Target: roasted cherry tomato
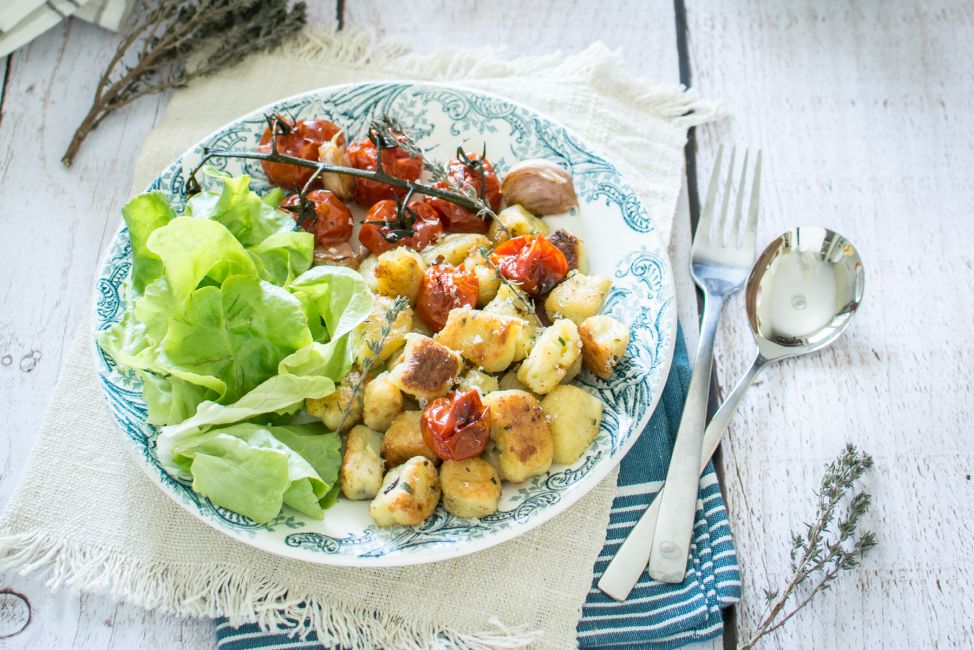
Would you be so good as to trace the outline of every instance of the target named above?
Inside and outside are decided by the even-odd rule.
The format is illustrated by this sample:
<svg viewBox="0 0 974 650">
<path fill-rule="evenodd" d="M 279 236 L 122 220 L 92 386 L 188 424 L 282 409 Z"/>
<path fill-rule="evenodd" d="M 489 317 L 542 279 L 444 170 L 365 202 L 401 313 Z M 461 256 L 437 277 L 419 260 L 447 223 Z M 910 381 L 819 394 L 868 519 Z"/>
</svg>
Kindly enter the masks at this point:
<svg viewBox="0 0 974 650">
<path fill-rule="evenodd" d="M 438 215 L 426 201 L 419 200 L 411 202 L 409 206 L 414 212 L 416 216 L 411 228 L 415 234 L 394 242 L 387 240 L 385 235 L 394 229 L 386 225 L 378 225 L 369 222 L 387 222 L 396 220 L 397 206 L 395 201 L 386 199 L 375 203 L 366 215 L 359 233 L 359 241 L 372 253 L 377 255 L 399 245 L 403 245 L 418 251 L 422 250 L 443 231 Z"/>
<path fill-rule="evenodd" d="M 454 184 L 473 187 L 479 195 L 485 188 L 484 198 L 493 211 L 499 210 L 501 200 L 500 183 L 491 163 L 486 158 L 483 162 L 483 185 L 480 173 L 470 168 L 458 159 L 453 159 L 448 163 L 449 175 Z M 440 213 L 446 232 L 476 233 L 483 234 L 488 231 L 489 222 L 470 211 L 446 200 L 433 198 L 430 203 Z M 441 181 L 434 186 L 447 190 L 451 185 Z M 478 160 L 477 154 L 470 154 L 469 160 Z"/>
<path fill-rule="evenodd" d="M 507 279 L 520 283 L 521 288 L 530 295 L 537 296 L 547 293 L 564 279 L 568 271 L 568 266 L 564 253 L 539 234 L 515 237 L 497 246 L 489 258 Z"/>
<path fill-rule="evenodd" d="M 382 150 L 383 170 L 390 175 L 405 180 L 415 181 L 420 177 L 423 167 L 423 157 L 411 157 L 409 153 L 399 147 Z M 357 202 L 364 206 L 371 206 L 379 201 L 404 196 L 407 190 L 369 179 L 356 178 L 354 195 Z M 376 170 L 376 147 L 371 140 L 366 139 L 349 145 L 346 151 L 350 166 L 364 170 Z"/>
<path fill-rule="evenodd" d="M 484 406 L 476 389 L 463 392 L 456 392 L 447 397 L 438 398 L 428 403 L 421 416 L 421 429 L 424 441 L 429 448 L 442 460 L 460 460 L 474 457 L 480 454 L 486 447 L 489 439 L 491 425 L 489 407 Z"/>
<path fill-rule="evenodd" d="M 297 123 L 279 116 L 280 127 L 287 130 L 287 134 L 277 134 L 276 139 L 277 151 L 283 154 L 312 161 L 318 161 L 318 149 L 324 142 L 329 141 L 342 130 L 336 124 L 324 119 L 303 120 Z M 303 186 L 314 173 L 313 169 L 290 164 L 262 161 L 261 166 L 272 184 L 286 188 L 297 189 Z M 271 149 L 271 130 L 269 126 L 263 133 L 258 146 L 258 152 L 269 153 Z M 340 134 L 335 143 L 344 146 L 344 136 Z"/>
<path fill-rule="evenodd" d="M 417 300 L 417 313 L 420 318 L 431 330 L 438 331 L 442 329 L 452 309 L 466 306 L 475 307 L 479 292 L 479 284 L 475 272 L 457 267 L 442 265 L 435 265 L 428 268 L 424 274 Z"/>
<path fill-rule="evenodd" d="M 353 226 L 353 218 L 350 211 L 337 195 L 328 190 L 313 190 L 307 194 L 307 198 L 314 205 L 314 218 L 301 220 L 300 210 L 289 210 L 304 229 L 314 234 L 316 246 L 329 246 L 347 241 L 352 234 Z M 292 194 L 282 201 L 281 207 L 288 208 L 295 208 L 301 204 L 299 194 Z"/>
</svg>

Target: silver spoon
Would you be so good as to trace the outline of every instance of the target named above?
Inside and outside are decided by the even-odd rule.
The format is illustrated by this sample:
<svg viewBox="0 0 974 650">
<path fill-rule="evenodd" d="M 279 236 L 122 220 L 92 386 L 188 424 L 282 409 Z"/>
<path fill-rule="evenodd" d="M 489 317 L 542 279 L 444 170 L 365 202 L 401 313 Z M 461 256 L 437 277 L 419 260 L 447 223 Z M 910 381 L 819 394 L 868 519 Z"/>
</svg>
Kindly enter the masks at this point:
<svg viewBox="0 0 974 650">
<path fill-rule="evenodd" d="M 746 312 L 758 349 L 755 360 L 713 416 L 705 431 L 701 461 L 701 473 L 719 444 L 722 435 L 747 390 L 764 367 L 771 362 L 820 350 L 838 338 L 850 323 L 862 300 L 864 284 L 864 272 L 861 260 L 854 246 L 839 234 L 822 227 L 802 226 L 788 231 L 769 244 L 756 261 L 745 286 Z M 660 501 L 658 493 L 651 505 L 636 524 L 607 567 L 598 584 L 600 590 L 616 600 L 625 600 L 648 564 Z"/>
</svg>

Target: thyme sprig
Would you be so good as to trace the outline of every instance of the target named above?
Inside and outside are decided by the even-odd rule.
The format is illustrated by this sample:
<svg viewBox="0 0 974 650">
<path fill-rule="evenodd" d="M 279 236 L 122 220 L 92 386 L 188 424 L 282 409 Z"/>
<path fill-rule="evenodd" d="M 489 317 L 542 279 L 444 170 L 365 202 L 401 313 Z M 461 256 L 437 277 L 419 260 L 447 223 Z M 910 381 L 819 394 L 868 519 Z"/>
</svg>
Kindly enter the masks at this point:
<svg viewBox="0 0 974 650">
<path fill-rule="evenodd" d="M 535 306 L 520 287 L 520 283 L 511 280 L 504 275 L 496 264 L 490 259 L 490 255 L 494 250 L 485 246 L 480 246 L 479 252 L 487 265 L 495 274 L 502 284 L 506 285 L 536 320 L 541 327 L 545 326 L 540 317 L 535 310 Z"/>
<path fill-rule="evenodd" d="M 192 80 L 234 65 L 251 54 L 274 47 L 301 29 L 306 21 L 306 7 L 302 1 L 289 8 L 289 0 L 163 0 L 157 3 L 143 2 L 143 12 L 131 23 L 97 85 L 91 107 L 75 132 L 61 162 L 70 167 L 82 143 L 109 115 L 141 97 L 185 85 Z"/>
<path fill-rule="evenodd" d="M 354 384 L 348 403 L 343 409 L 342 417 L 336 431 L 341 432 L 347 421 L 359 395 L 363 389 L 370 373 L 380 355 L 385 342 L 391 332 L 393 324 L 401 313 L 409 306 L 409 301 L 403 296 L 398 296 L 384 313 L 384 322 L 378 339 L 367 343 L 371 355 L 361 370 L 361 374 Z"/>
<path fill-rule="evenodd" d="M 867 493 L 855 490 L 855 484 L 873 464 L 872 457 L 848 443 L 842 454 L 833 462 L 827 465 L 817 497 L 817 510 L 814 522 L 805 525 L 805 531 L 793 533 L 790 557 L 791 578 L 782 590 L 765 590 L 766 608 L 762 621 L 741 650 L 750 649 L 764 636 L 781 627 L 821 592 L 828 589 L 840 573 L 858 567 L 863 557 L 878 544 L 876 535 L 869 530 L 857 536 L 859 520 L 869 509 L 872 497 Z M 788 613 L 781 615 L 789 602 L 798 597 L 798 587 L 811 582 L 815 583 Z M 848 502 L 848 509 L 840 514 L 840 507 Z"/>
</svg>

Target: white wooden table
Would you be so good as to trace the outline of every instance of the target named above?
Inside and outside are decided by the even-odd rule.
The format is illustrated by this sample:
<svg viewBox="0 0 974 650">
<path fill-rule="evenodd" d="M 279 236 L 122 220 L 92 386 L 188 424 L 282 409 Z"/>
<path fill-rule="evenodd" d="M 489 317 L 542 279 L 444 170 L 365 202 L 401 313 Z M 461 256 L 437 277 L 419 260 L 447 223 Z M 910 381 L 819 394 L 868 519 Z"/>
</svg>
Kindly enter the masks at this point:
<svg viewBox="0 0 974 650">
<path fill-rule="evenodd" d="M 867 480 L 876 502 L 867 522 L 879 534 L 880 546 L 868 560 L 768 641 L 768 648 L 970 647 L 974 627 L 966 611 L 974 594 L 974 573 L 968 551 L 972 532 L 971 371 L 974 347 L 967 336 L 974 314 L 974 217 L 974 116 L 974 71 L 968 50 L 974 39 L 974 6 L 969 2 L 869 2 L 798 0 L 559 2 L 528 7 L 518 0 L 471 4 L 439 0 L 413 0 L 405 13 L 396 1 L 330 0 L 312 3 L 313 23 L 324 28 L 366 26 L 385 36 L 413 39 L 418 50 L 441 44 L 507 44 L 511 54 L 578 50 L 597 38 L 624 49 L 629 71 L 669 84 L 688 77 L 705 96 L 722 98 L 733 119 L 700 129 L 696 135 L 696 174 L 705 183 L 718 142 L 762 146 L 766 161 L 760 233 L 763 242 L 795 224 L 822 224 L 840 231 L 859 246 L 867 269 L 866 301 L 848 336 L 824 354 L 771 367 L 750 394 L 723 447 L 726 488 L 742 566 L 744 597 L 735 622 L 742 635 L 754 627 L 762 606 L 761 587 L 780 585 L 786 577 L 788 533 L 811 516 L 811 496 L 824 464 L 850 439 L 874 454 L 877 466 Z M 59 372 L 69 333 L 81 316 L 102 249 L 112 236 L 131 183 L 131 163 L 145 134 L 165 109 L 167 97 L 148 98 L 110 120 L 88 140 L 70 171 L 59 160 L 117 37 L 71 20 L 6 59 L 0 67 L 0 401 L 0 503 L 5 502 L 17 483 Z M 22 592 L 29 601 L 33 619 L 24 631 L 0 644 L 18 648 L 207 648 L 215 642 L 211 623 L 154 614 L 100 597 L 50 593 L 37 581 L 8 577 L 0 586 Z M 750 339 L 739 300 L 727 310 L 716 355 L 721 384 L 728 386 L 751 359 Z M 671 246 L 677 270 L 686 268 L 690 214 L 683 200 Z M 696 307 L 685 279 L 680 288 L 683 322 L 691 338 Z M 0 635 L 18 626 L 19 609 L 0 599 Z"/>
</svg>

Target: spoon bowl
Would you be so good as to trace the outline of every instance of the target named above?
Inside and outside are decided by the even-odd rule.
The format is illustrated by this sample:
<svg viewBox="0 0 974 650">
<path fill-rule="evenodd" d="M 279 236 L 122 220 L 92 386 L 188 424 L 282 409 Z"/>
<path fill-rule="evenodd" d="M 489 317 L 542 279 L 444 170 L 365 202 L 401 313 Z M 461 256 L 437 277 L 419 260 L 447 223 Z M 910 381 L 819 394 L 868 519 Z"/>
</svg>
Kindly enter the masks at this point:
<svg viewBox="0 0 974 650">
<path fill-rule="evenodd" d="M 856 248 L 838 233 L 819 226 L 803 226 L 789 230 L 769 244 L 758 258 L 748 279 L 745 290 L 746 314 L 761 356 L 770 361 L 820 350 L 833 342 L 848 327 L 863 297 L 864 283 L 864 269 Z"/>
</svg>

